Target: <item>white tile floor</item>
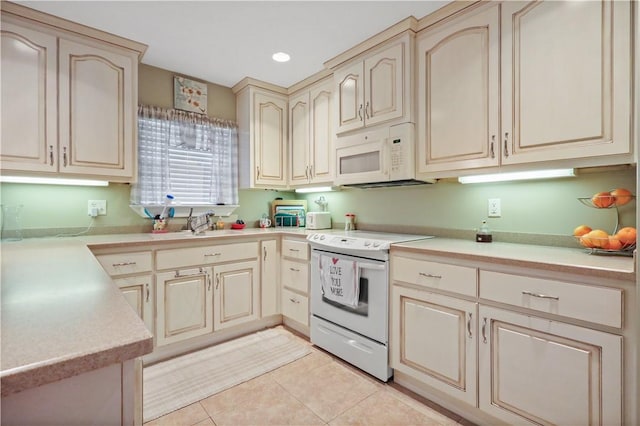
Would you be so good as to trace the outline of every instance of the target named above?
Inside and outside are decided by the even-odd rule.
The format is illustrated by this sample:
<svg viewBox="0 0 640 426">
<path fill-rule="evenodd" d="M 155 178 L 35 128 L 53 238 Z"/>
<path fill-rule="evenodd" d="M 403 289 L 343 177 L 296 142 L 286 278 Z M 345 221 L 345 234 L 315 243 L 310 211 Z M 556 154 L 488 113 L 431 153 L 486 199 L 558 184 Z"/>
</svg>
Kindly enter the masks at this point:
<svg viewBox="0 0 640 426">
<path fill-rule="evenodd" d="M 146 426 L 167 425 L 314 425 L 470 425 L 467 421 L 414 395 L 398 390 L 396 385 L 383 383 L 319 349 L 312 346 L 312 353 L 294 362 L 145 424 Z M 311 343 L 301 338 L 307 344 Z"/>
</svg>

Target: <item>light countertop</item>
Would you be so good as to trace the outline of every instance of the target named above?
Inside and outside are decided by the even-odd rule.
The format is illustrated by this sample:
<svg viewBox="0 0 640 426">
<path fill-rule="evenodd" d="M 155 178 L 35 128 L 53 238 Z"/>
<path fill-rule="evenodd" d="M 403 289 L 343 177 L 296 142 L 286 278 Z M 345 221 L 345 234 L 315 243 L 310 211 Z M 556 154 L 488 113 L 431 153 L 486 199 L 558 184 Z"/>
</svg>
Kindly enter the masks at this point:
<svg viewBox="0 0 640 426">
<path fill-rule="evenodd" d="M 635 263 L 633 257 L 599 255 L 587 253 L 584 249 L 495 242 L 489 243 L 480 243 L 470 240 L 466 240 L 442 238 L 436 238 L 396 244 L 391 248 L 401 249 L 438 256 L 445 256 L 452 259 L 462 259 L 499 264 L 532 268 L 540 268 L 546 270 L 613 279 L 632 281 L 636 279 Z"/>
<path fill-rule="evenodd" d="M 195 237 L 187 233 L 102 235 L 67 238 L 36 238 L 2 244 L 1 297 L 1 354 L 0 372 L 2 396 L 69 377 L 147 354 L 153 350 L 152 337 L 142 321 L 129 306 L 119 290 L 92 254 L 91 249 L 127 246 L 156 247 L 174 243 L 187 244 L 230 240 L 235 238 L 289 235 L 303 237 L 314 231 L 294 228 L 249 228 L 242 230 L 210 231 L 205 236 Z M 481 244 L 471 241 L 437 238 L 400 244 L 395 247 L 428 254 L 535 267 L 635 281 L 634 262 L 632 258 L 594 256 L 577 249 L 502 243 Z"/>
</svg>

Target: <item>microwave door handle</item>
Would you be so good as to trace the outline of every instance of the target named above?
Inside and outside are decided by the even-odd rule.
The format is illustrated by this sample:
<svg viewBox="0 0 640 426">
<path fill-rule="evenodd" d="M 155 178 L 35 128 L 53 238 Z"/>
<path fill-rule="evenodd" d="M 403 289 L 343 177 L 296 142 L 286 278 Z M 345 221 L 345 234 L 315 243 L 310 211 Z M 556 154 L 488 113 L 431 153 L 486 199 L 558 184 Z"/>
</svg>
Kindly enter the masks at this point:
<svg viewBox="0 0 640 426">
<path fill-rule="evenodd" d="M 390 155 L 391 151 L 390 146 L 390 140 L 389 138 L 385 138 L 384 140 L 383 138 L 383 146 L 382 167 L 383 175 L 390 179 L 389 172 L 389 168 L 388 170 L 389 165 L 387 164 L 390 160 Z"/>
</svg>

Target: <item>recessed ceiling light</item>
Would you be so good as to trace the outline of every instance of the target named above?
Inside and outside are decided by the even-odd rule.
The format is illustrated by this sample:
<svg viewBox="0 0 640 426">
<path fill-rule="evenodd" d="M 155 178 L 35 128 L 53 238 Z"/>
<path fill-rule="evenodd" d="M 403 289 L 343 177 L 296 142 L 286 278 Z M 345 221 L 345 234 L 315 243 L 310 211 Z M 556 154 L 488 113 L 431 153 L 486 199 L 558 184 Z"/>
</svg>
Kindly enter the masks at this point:
<svg viewBox="0 0 640 426">
<path fill-rule="evenodd" d="M 288 62 L 290 59 L 290 55 L 286 53 L 282 52 L 277 52 L 272 55 L 272 59 L 277 62 Z"/>
</svg>

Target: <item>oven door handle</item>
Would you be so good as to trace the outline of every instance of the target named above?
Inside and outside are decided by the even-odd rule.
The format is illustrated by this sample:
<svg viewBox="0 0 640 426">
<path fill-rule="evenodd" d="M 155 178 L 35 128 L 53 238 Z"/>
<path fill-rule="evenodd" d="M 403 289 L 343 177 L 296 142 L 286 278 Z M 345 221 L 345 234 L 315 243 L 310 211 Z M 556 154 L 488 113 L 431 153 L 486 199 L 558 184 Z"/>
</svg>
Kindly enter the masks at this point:
<svg viewBox="0 0 640 426">
<path fill-rule="evenodd" d="M 382 271 L 386 269 L 387 265 L 385 264 L 378 264 L 362 263 L 358 262 L 356 266 L 360 269 L 362 269 L 381 270 Z"/>
</svg>

